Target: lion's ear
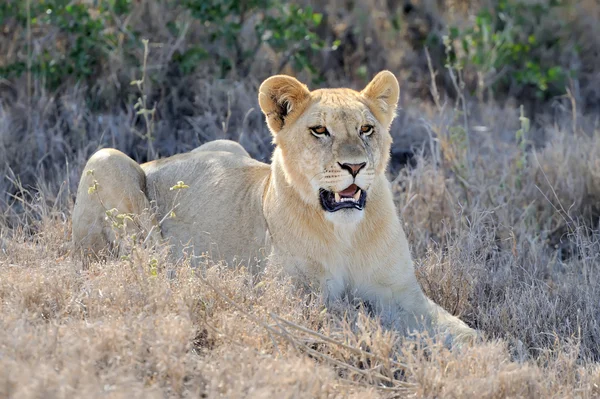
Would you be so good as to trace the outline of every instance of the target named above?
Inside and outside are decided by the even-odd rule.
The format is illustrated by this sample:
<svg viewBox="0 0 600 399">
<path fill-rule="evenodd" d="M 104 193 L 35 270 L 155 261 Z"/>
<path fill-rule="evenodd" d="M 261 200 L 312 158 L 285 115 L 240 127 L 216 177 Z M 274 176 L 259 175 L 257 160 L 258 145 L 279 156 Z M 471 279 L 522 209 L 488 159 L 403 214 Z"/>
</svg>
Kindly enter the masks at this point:
<svg viewBox="0 0 600 399">
<path fill-rule="evenodd" d="M 296 115 L 303 110 L 310 97 L 310 93 L 307 87 L 296 79 L 292 77 L 284 75 L 276 75 L 265 80 L 260 86 L 258 98 L 261 109 L 266 117 L 268 125 L 273 133 L 279 132 L 283 127 L 289 118 Z"/>
<path fill-rule="evenodd" d="M 400 91 L 399 84 L 395 76 L 389 71 L 385 70 L 378 73 L 366 87 L 361 91 L 361 95 L 370 100 L 373 106 L 372 111 L 377 114 L 376 116 L 385 124 L 389 124 L 395 116 Z"/>
</svg>

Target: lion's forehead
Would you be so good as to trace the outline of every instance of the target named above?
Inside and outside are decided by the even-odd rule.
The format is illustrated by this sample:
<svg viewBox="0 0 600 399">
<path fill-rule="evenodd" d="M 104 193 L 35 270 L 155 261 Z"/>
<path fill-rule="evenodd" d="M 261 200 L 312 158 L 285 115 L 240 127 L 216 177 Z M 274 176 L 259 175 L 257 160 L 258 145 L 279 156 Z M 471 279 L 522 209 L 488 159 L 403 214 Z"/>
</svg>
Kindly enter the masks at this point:
<svg viewBox="0 0 600 399">
<path fill-rule="evenodd" d="M 364 98 L 356 91 L 348 89 L 322 89 L 311 92 L 312 103 L 319 107 L 333 111 L 338 110 L 362 109 L 366 107 Z"/>
<path fill-rule="evenodd" d="M 305 114 L 306 122 L 310 125 L 316 125 L 318 124 L 330 127 L 334 125 L 358 127 L 358 125 L 366 123 L 374 124 L 376 121 L 374 116 L 366 105 L 356 100 L 355 102 L 343 105 L 336 105 L 315 103 L 307 109 Z"/>
<path fill-rule="evenodd" d="M 360 101 L 361 97 L 360 93 L 354 90 L 345 88 L 329 88 L 327 89 L 318 89 L 311 92 L 311 96 L 314 100 L 319 101 L 324 104 L 330 103 L 331 104 L 342 104 Z"/>
</svg>

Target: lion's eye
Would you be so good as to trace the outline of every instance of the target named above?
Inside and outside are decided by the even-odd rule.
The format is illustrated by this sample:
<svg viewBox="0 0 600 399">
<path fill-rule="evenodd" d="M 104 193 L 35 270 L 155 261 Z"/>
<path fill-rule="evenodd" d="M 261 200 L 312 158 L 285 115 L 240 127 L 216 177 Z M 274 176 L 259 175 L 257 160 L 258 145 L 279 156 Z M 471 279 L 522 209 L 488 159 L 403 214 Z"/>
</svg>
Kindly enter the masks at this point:
<svg viewBox="0 0 600 399">
<path fill-rule="evenodd" d="M 326 127 L 322 126 L 314 126 L 316 127 L 311 127 L 310 129 L 312 133 L 315 137 L 320 137 L 329 136 L 329 133 Z"/>
<path fill-rule="evenodd" d="M 360 129 L 360 133 L 363 135 L 368 136 L 373 133 L 374 129 L 372 125 L 362 125 Z"/>
</svg>

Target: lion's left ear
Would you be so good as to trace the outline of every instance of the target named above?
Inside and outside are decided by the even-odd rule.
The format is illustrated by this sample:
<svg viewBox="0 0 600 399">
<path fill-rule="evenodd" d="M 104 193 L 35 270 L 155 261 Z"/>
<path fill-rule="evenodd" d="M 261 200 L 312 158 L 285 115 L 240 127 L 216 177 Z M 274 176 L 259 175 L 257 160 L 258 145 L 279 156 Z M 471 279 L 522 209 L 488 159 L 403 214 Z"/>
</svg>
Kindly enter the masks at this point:
<svg viewBox="0 0 600 399">
<path fill-rule="evenodd" d="M 291 119 L 302 111 L 310 98 L 310 93 L 306 85 L 303 84 L 293 77 L 284 75 L 276 75 L 265 80 L 260 86 L 258 98 L 261 109 L 265 115 L 269 127 L 274 134 L 278 133 Z"/>
<path fill-rule="evenodd" d="M 366 87 L 361 91 L 361 95 L 369 100 L 373 105 L 372 110 L 383 124 L 390 124 L 396 115 L 396 110 L 400 91 L 399 84 L 395 76 L 389 71 L 385 70 L 378 73 Z"/>
</svg>

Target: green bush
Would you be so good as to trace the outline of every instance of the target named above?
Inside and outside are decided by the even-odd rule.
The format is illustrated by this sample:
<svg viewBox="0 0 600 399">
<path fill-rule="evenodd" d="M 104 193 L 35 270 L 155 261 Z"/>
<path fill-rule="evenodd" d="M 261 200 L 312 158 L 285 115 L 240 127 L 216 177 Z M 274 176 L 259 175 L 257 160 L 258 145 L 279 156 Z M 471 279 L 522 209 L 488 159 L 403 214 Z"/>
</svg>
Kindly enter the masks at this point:
<svg viewBox="0 0 600 399">
<path fill-rule="evenodd" d="M 66 0 L 41 0 L 37 2 L 32 2 L 27 10 L 27 2 L 8 2 L 0 5 L 0 21 L 4 22 L 12 18 L 22 27 L 23 35 L 28 28 L 31 32 L 45 32 L 56 29 L 57 36 L 52 46 L 46 47 L 38 54 L 31 56 L 31 72 L 44 79 L 49 88 L 56 89 L 70 77 L 81 80 L 87 79 L 95 75 L 114 49 L 118 47 L 117 24 L 118 19 L 129 11 L 131 0 L 99 0 L 94 7 Z M 27 60 L 17 59 L 0 68 L 0 74 L 6 76 L 20 75 L 27 70 Z"/>
<path fill-rule="evenodd" d="M 483 8 L 478 12 L 472 25 L 466 28 L 450 27 L 446 43 L 449 64 L 460 68 L 474 67 L 478 74 L 478 89 L 483 90 L 503 86 L 502 91 L 529 87 L 534 88 L 536 96 L 542 100 L 558 94 L 563 94 L 567 78 L 571 72 L 562 67 L 554 55 L 562 45 L 559 30 L 550 28 L 548 19 L 553 15 L 558 16 L 568 5 L 562 0 L 550 0 L 544 3 L 527 3 L 516 0 L 500 0 L 495 2 L 493 8 Z"/>
<path fill-rule="evenodd" d="M 310 6 L 302 7 L 279 0 L 250 0 L 241 2 L 237 0 L 186 0 L 182 3 L 200 23 L 208 30 L 210 42 L 224 44 L 231 54 L 216 51 L 211 56 L 216 57 L 220 65 L 222 77 L 234 67 L 240 75 L 244 75 L 248 73 L 250 63 L 263 43 L 270 45 L 273 50 L 283 54 L 283 64 L 291 61 L 293 66 L 297 71 L 308 70 L 313 76 L 319 74 L 309 60 L 313 51 L 318 51 L 324 49 L 324 42 L 320 40 L 315 31 L 322 21 L 322 14 L 314 12 Z M 209 56 L 207 51 L 199 47 L 193 47 L 179 57 L 178 61 L 186 72 L 199 60 Z M 254 27 L 255 45 L 251 48 L 245 48 L 241 41 L 242 27 L 250 16 L 254 16 L 258 21 Z"/>
<path fill-rule="evenodd" d="M 136 65 L 134 50 L 139 50 L 142 38 L 124 23 L 132 9 L 131 0 L 97 0 L 90 4 L 69 0 L 40 0 L 31 2 L 28 10 L 26 1 L 0 2 L 0 26 L 10 20 L 20 28 L 16 32 L 19 44 L 26 44 L 30 39 L 37 40 L 51 32 L 53 39 L 45 41 L 43 50 L 30 54 L 23 50 L 0 66 L 0 76 L 11 77 L 19 76 L 28 70 L 28 61 L 34 76 L 42 78 L 51 90 L 57 89 L 69 79 L 76 81 L 87 80 L 98 75 L 109 61 L 110 54 L 119 53 L 126 57 L 127 65 Z M 291 62 L 296 71 L 307 70 L 315 77 L 318 73 L 309 60 L 314 52 L 324 48 L 324 42 L 318 38 L 315 29 L 321 22 L 322 15 L 313 11 L 311 7 L 302 7 L 279 0 L 250 0 L 241 2 L 236 0 L 163 0 L 163 6 L 174 12 L 167 26 L 173 37 L 178 37 L 182 31 L 179 11 L 185 11 L 192 20 L 200 25 L 203 38 L 197 43 L 188 43 L 184 51 L 174 53 L 171 60 L 184 75 L 192 74 L 199 63 L 210 60 L 220 68 L 222 78 L 234 69 L 238 76 L 246 76 L 261 45 L 265 42 L 281 55 L 285 64 Z M 253 47 L 249 49 L 242 37 L 243 26 L 251 17 L 255 38 Z"/>
</svg>

